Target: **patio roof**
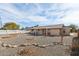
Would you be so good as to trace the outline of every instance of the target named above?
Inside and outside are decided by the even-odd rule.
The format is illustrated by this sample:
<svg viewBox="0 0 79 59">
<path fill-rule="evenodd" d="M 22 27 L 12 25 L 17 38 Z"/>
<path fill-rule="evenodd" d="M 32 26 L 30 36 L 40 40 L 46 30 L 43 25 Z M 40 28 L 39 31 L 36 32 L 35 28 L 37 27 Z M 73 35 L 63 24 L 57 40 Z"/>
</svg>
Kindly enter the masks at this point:
<svg viewBox="0 0 79 59">
<path fill-rule="evenodd" d="M 57 28 L 61 29 L 59 28 L 63 28 L 64 24 L 56 24 L 58 25 L 53 25 L 43 26 L 33 27 L 30 29 L 49 29 L 53 28 L 53 29 Z"/>
</svg>

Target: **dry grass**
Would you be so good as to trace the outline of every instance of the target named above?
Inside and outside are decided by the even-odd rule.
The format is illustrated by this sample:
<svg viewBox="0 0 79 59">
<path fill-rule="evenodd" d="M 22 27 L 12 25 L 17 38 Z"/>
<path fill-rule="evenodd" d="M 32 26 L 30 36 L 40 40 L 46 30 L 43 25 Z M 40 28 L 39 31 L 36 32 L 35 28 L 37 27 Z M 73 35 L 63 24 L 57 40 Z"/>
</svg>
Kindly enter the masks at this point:
<svg viewBox="0 0 79 59">
<path fill-rule="evenodd" d="M 40 50 L 36 48 L 25 48 L 17 52 L 18 55 L 23 56 L 30 56 L 39 55 L 41 51 L 42 50 Z"/>
<path fill-rule="evenodd" d="M 7 37 L 0 37 L 3 39 L 10 38 L 10 36 L 5 36 Z"/>
<path fill-rule="evenodd" d="M 11 35 L 2 36 L 1 39 L 6 39 L 13 38 L 17 36 L 16 34 L 14 35 L 15 34 Z"/>
<path fill-rule="evenodd" d="M 30 55 L 34 53 L 36 51 L 34 50 L 33 50 L 29 48 L 30 49 L 25 49 L 18 51 L 18 54 L 23 56 L 28 55 Z"/>
</svg>

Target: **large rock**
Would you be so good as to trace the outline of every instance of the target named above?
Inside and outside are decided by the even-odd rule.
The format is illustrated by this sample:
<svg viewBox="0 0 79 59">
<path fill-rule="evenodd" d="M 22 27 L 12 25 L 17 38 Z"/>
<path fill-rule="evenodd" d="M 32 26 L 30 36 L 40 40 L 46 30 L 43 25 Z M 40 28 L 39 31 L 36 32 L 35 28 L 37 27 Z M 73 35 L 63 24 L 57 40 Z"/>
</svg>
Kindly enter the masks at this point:
<svg viewBox="0 0 79 59">
<path fill-rule="evenodd" d="M 2 47 L 14 48 L 18 47 L 18 45 L 17 45 L 5 44 L 3 42 Z"/>
<path fill-rule="evenodd" d="M 15 45 L 11 45 L 11 48 L 17 48 L 19 46 Z"/>
<path fill-rule="evenodd" d="M 32 45 L 36 46 L 40 45 L 37 43 L 32 43 Z"/>
<path fill-rule="evenodd" d="M 25 44 L 20 44 L 19 47 L 31 46 L 33 44 L 28 43 L 28 44 L 23 43 Z"/>
<path fill-rule="evenodd" d="M 46 45 L 39 45 L 38 47 L 42 48 L 46 48 L 48 46 Z"/>
<path fill-rule="evenodd" d="M 23 47 L 27 46 L 27 44 L 20 44 L 19 47 Z"/>
<path fill-rule="evenodd" d="M 2 47 L 6 47 L 8 45 L 3 43 L 2 42 Z"/>
</svg>

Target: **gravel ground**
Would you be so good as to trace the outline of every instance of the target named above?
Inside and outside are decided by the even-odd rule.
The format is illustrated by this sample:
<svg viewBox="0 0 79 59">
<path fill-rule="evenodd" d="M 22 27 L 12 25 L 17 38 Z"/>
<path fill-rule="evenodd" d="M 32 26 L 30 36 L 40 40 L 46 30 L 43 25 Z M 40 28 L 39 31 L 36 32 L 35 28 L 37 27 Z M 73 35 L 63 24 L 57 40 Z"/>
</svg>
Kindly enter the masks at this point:
<svg viewBox="0 0 79 59">
<path fill-rule="evenodd" d="M 5 35 L 0 35 L 0 42 L 1 40 L 0 47 L 0 56 L 21 56 L 18 54 L 18 50 L 19 51 L 23 49 L 27 49 L 25 50 L 30 49 L 36 51 L 32 53 L 29 55 L 38 56 L 69 56 L 70 54 L 69 46 L 70 46 L 72 42 L 72 38 L 74 37 L 69 36 L 65 36 L 63 41 L 63 45 L 57 44 L 59 45 L 53 45 L 53 42 L 60 42 L 61 41 L 61 37 L 56 37 L 42 36 L 33 36 L 26 34 L 17 34 L 13 35 L 7 35 L 3 36 Z M 2 47 L 1 43 L 9 44 L 12 45 L 16 45 L 27 44 L 38 43 L 40 45 L 50 45 L 50 44 L 53 46 L 50 46 L 43 48 L 31 45 L 32 46 L 18 47 L 12 48 L 6 47 Z"/>
</svg>

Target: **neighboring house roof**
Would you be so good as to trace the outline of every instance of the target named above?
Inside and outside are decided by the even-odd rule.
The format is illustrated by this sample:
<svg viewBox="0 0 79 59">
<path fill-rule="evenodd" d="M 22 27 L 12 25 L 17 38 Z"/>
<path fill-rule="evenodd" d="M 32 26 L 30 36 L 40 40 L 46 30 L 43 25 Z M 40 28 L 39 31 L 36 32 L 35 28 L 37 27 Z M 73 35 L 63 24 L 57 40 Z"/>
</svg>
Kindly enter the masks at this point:
<svg viewBox="0 0 79 59">
<path fill-rule="evenodd" d="M 63 28 L 64 26 L 64 24 L 56 24 L 58 25 L 53 25 L 43 26 L 33 27 L 30 29 L 45 29 L 48 28 L 46 29 L 53 28 Z"/>
</svg>

